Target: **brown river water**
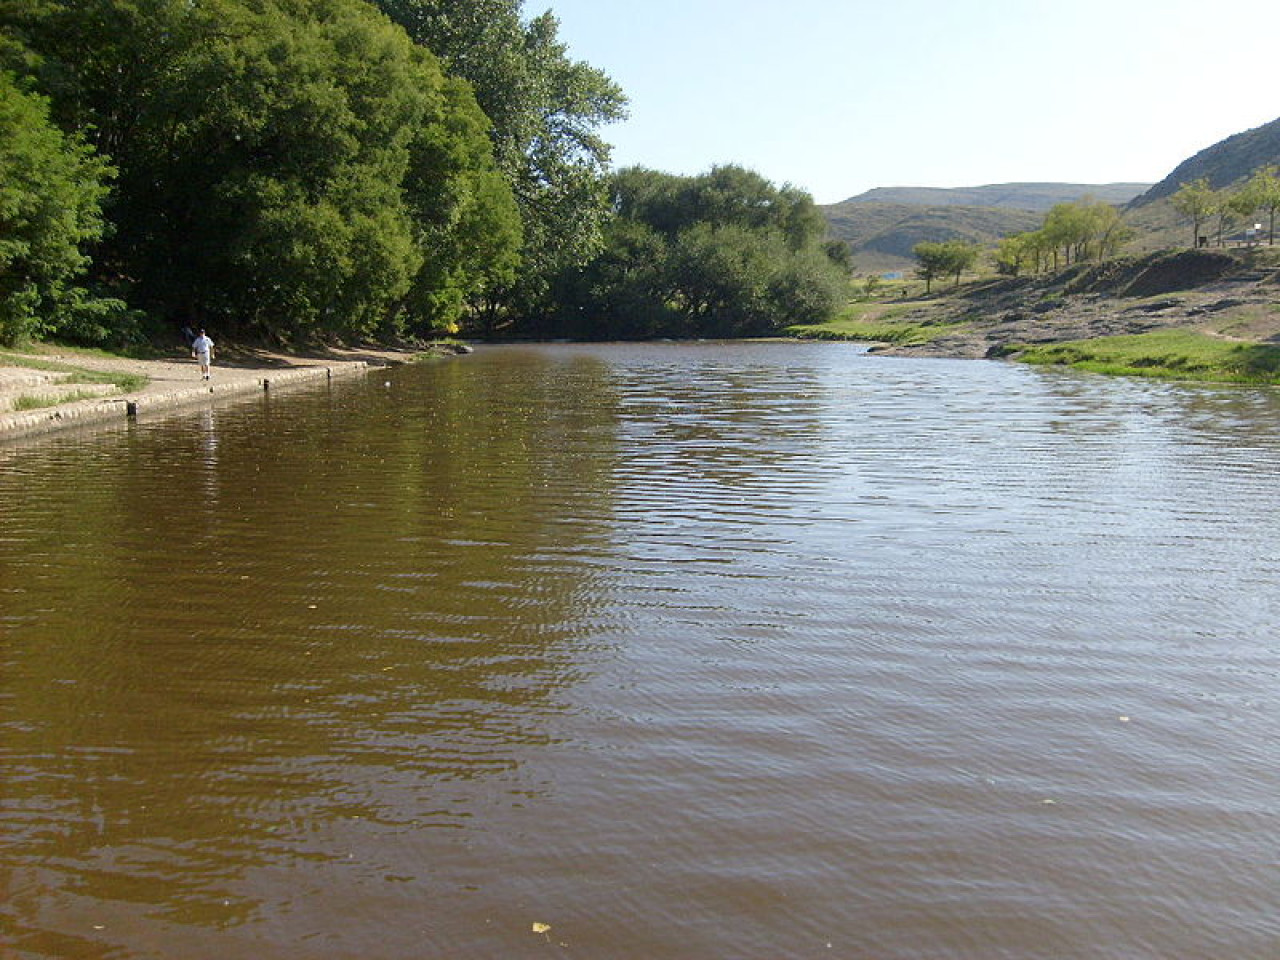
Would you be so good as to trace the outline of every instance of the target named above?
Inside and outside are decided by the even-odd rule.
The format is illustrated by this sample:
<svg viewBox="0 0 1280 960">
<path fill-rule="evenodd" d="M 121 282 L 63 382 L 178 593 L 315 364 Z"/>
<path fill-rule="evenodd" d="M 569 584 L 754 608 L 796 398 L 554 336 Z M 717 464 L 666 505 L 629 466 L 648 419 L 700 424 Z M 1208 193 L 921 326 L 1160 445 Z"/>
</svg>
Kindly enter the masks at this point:
<svg viewBox="0 0 1280 960">
<path fill-rule="evenodd" d="M 160 420 L 0 445 L 0 956 L 27 958 L 371 960 L 448 957 L 1272 960 L 1280 949 L 1280 392 L 1107 379 L 986 362 L 877 358 L 839 343 L 481 347 L 474 356 L 173 414 Z"/>
</svg>

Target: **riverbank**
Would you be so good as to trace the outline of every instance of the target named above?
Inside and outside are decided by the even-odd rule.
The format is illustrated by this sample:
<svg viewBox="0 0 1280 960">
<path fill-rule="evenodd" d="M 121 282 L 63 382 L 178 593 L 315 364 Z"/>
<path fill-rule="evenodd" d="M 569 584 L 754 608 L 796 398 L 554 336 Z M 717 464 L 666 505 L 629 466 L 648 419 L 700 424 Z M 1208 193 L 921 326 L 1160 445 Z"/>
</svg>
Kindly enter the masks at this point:
<svg viewBox="0 0 1280 960">
<path fill-rule="evenodd" d="M 183 407 L 334 378 L 361 374 L 372 368 L 407 363 L 424 355 L 422 350 L 379 347 L 325 348 L 295 352 L 237 347 L 218 352 L 209 382 L 202 380 L 197 364 L 180 348 L 155 358 L 141 359 L 50 345 L 37 345 L 21 350 L 0 350 L 0 440 L 48 433 L 74 426 L 150 417 Z"/>
<path fill-rule="evenodd" d="M 904 356 L 945 357 L 1003 357 L 1135 375 L 1280 384 L 1280 249 L 1262 248 L 1249 255 L 1219 251 L 1184 251 L 1084 265 L 1051 276 L 992 279 L 935 291 L 934 296 L 862 301 L 831 324 L 794 328 L 792 332 L 803 337 L 873 341 L 875 352 Z"/>
</svg>

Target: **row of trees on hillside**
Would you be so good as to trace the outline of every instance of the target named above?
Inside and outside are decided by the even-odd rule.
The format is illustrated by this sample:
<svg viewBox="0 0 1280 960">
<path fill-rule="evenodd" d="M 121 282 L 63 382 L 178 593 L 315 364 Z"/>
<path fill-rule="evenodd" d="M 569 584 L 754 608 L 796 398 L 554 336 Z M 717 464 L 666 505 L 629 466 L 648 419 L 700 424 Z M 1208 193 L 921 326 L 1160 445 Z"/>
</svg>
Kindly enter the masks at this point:
<svg viewBox="0 0 1280 960">
<path fill-rule="evenodd" d="M 588 338 L 727 337 L 775 334 L 788 325 L 827 321 L 847 299 L 850 277 L 848 248 L 840 241 L 826 241 L 827 223 L 808 194 L 789 186 L 777 187 L 754 172 L 730 164 L 695 177 L 676 176 L 638 167 L 621 170 L 611 180 L 612 221 L 606 226 L 604 249 L 581 269 L 564 273 L 553 297 L 559 308 L 547 316 L 539 334 Z"/>
<path fill-rule="evenodd" d="M 50 334 L 97 342 L 129 338 L 142 316 L 285 338 L 322 332 L 348 336 L 451 328 L 469 311 L 513 315 L 544 302 L 555 276 L 599 250 L 607 214 L 607 147 L 595 130 L 624 112 L 623 94 L 603 73 L 569 58 L 550 15 L 524 23 L 518 0 L 47 0 L 0 0 L 0 341 Z"/>
<path fill-rule="evenodd" d="M 995 253 L 997 272 L 1016 277 L 1024 271 L 1037 273 L 1092 259 L 1100 260 L 1115 255 L 1133 236 L 1133 230 L 1124 224 L 1119 210 L 1111 204 L 1088 198 L 1080 201 L 1056 204 L 1048 212 L 1039 230 L 1010 235 L 1001 239 Z"/>
<path fill-rule="evenodd" d="M 1133 231 L 1123 223 L 1119 210 L 1110 204 L 1089 198 L 1080 201 L 1056 204 L 1047 213 L 1040 229 L 1010 235 L 1001 239 L 993 255 L 997 272 L 1016 277 L 1025 272 L 1038 273 L 1084 261 L 1114 256 L 1132 237 Z M 955 239 L 941 243 L 927 242 L 918 244 L 912 249 L 918 264 L 917 275 L 925 281 L 927 294 L 935 278 L 952 277 L 957 284 L 962 273 L 972 268 L 979 258 L 982 248 L 962 240 Z"/>
<path fill-rule="evenodd" d="M 1212 222 L 1216 227 L 1217 244 L 1222 245 L 1227 234 L 1241 223 L 1246 223 L 1260 211 L 1268 216 L 1268 245 L 1274 245 L 1276 216 L 1280 208 L 1280 165 L 1268 164 L 1259 168 L 1242 184 L 1219 190 L 1212 189 L 1207 178 L 1201 178 L 1182 184 L 1171 200 L 1176 210 L 1193 221 L 1193 245 L 1200 245 L 1202 236 L 1201 227 Z"/>
</svg>

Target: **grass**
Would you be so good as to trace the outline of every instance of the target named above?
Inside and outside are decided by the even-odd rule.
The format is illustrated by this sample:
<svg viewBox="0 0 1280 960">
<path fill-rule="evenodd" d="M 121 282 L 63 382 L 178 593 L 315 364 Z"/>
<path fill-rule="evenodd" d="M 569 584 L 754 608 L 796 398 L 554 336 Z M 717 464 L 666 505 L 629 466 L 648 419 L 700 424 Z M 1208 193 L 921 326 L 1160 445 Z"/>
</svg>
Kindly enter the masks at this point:
<svg viewBox="0 0 1280 960">
<path fill-rule="evenodd" d="M 1231 342 L 1186 329 L 1169 329 L 1142 334 L 1066 342 L 1027 348 L 1016 357 L 1023 362 L 1042 365 L 1062 365 L 1098 373 L 1171 379 L 1256 384 L 1280 384 L 1280 348 L 1272 345 Z"/>
<path fill-rule="evenodd" d="M 20 395 L 13 401 L 12 408 L 15 412 L 31 410 L 83 400 L 99 398 L 97 394 L 87 391 L 75 391 L 74 393 L 54 398 L 50 397 L 40 397 L 29 395 Z"/>
<path fill-rule="evenodd" d="M 61 383 L 112 384 L 124 394 L 141 388 L 148 382 L 145 376 L 130 373 L 96 371 L 59 361 L 49 360 L 37 356 L 9 351 L 0 350 L 0 365 L 14 366 L 47 372 L 66 374 Z M 89 355 L 104 356 L 113 356 L 102 352 L 85 350 L 77 352 Z"/>
<path fill-rule="evenodd" d="M 835 320 L 824 324 L 798 325 L 786 329 L 789 335 L 807 339 L 865 341 L 903 345 L 917 345 L 925 343 L 963 327 L 965 323 L 925 323 L 897 319 L 913 309 L 913 305 L 888 305 L 868 303 L 855 303 L 846 308 Z"/>
</svg>

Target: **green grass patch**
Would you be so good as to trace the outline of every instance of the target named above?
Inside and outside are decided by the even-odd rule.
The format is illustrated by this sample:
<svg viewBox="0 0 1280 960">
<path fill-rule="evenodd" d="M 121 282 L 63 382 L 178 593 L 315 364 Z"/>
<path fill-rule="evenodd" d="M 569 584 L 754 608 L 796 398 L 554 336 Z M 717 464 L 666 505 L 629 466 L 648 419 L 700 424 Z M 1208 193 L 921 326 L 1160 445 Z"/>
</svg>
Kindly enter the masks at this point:
<svg viewBox="0 0 1280 960">
<path fill-rule="evenodd" d="M 868 305 L 855 303 L 833 321 L 823 324 L 792 326 L 785 331 L 792 336 L 807 339 L 864 341 L 908 345 L 921 345 L 964 327 L 966 323 L 925 323 L 894 319 L 912 310 L 912 306 L 904 305 L 867 309 Z"/>
<path fill-rule="evenodd" d="M 64 404 L 81 400 L 98 399 L 98 395 L 88 391 L 77 391 L 73 393 L 56 397 L 41 397 L 29 395 L 20 395 L 13 401 L 12 408 L 15 412 L 25 411 Z"/>
<path fill-rule="evenodd" d="M 112 384 L 121 392 L 126 393 L 141 389 L 149 379 L 141 375 L 117 372 L 108 372 L 91 370 L 61 361 L 50 360 L 37 356 L 0 350 L 0 364 L 47 372 L 64 374 L 61 383 Z M 79 352 L 91 354 L 100 352 L 86 350 Z M 103 356 L 112 356 L 108 354 L 99 354 Z"/>
<path fill-rule="evenodd" d="M 1040 365 L 1061 365 L 1105 374 L 1216 382 L 1260 384 L 1280 384 L 1280 347 L 1263 344 L 1229 342 L 1189 330 L 1173 329 L 1136 335 L 1109 337 L 1031 347 L 1024 350 L 1017 357 L 1020 361 Z"/>
</svg>

